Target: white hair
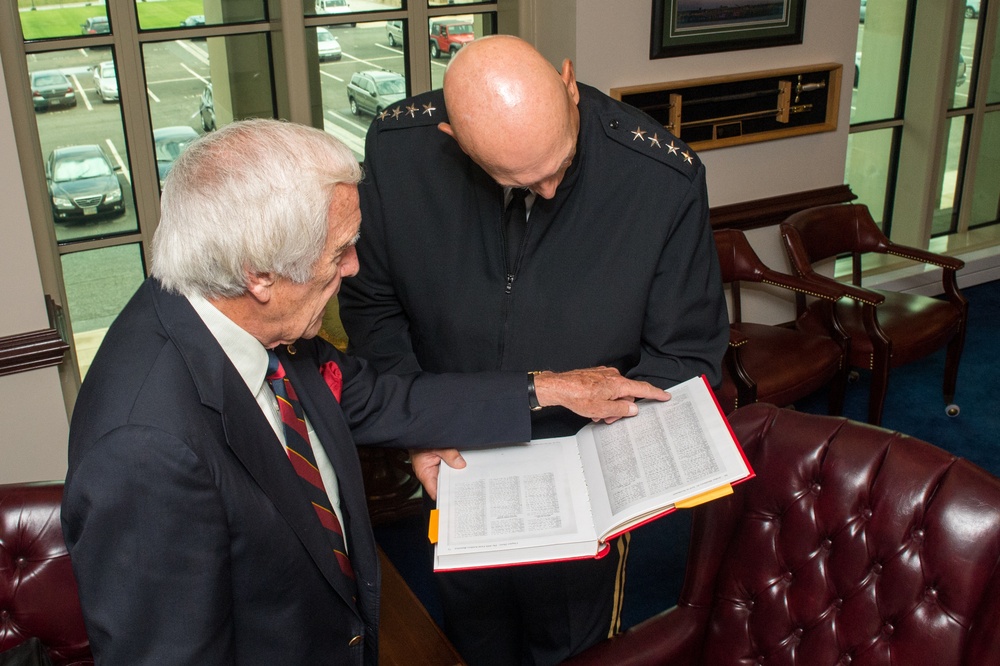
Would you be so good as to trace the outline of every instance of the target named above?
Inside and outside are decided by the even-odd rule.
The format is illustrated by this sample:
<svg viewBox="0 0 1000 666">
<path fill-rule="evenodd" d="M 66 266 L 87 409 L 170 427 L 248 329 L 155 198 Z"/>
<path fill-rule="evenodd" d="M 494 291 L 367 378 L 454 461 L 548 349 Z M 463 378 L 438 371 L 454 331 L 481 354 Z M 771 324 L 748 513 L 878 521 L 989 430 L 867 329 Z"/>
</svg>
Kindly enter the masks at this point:
<svg viewBox="0 0 1000 666">
<path fill-rule="evenodd" d="M 361 180 L 361 168 L 350 149 L 328 133 L 306 126 L 266 118 L 233 122 L 198 139 L 184 150 L 167 176 L 162 192 L 159 224 L 152 242 L 152 274 L 169 291 L 209 298 L 238 296 L 246 292 L 247 273 L 273 273 L 301 284 L 308 281 L 326 243 L 329 209 L 338 183 L 355 184 Z"/>
</svg>

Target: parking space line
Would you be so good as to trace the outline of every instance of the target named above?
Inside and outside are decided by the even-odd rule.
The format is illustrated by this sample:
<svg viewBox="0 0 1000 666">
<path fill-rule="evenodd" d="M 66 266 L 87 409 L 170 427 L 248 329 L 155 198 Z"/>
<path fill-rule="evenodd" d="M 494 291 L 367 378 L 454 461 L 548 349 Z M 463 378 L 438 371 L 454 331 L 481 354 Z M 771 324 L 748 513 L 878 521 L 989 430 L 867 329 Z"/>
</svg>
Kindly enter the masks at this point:
<svg viewBox="0 0 1000 666">
<path fill-rule="evenodd" d="M 130 174 L 125 164 L 113 143 L 110 139 L 104 139 L 115 160 L 121 168 L 122 174 L 131 186 L 131 181 Z"/>
<path fill-rule="evenodd" d="M 193 70 L 184 63 L 180 63 L 182 67 L 186 70 L 193 76 L 198 79 L 202 82 L 207 85 L 209 82 L 209 80 L 200 75 Z"/>
<path fill-rule="evenodd" d="M 335 80 L 339 82 L 344 82 L 344 79 L 332 74 L 322 70 L 320 70 L 322 74 Z"/>
<path fill-rule="evenodd" d="M 363 141 L 335 123 L 328 120 L 324 119 L 324 130 L 328 133 L 338 138 L 355 151 L 356 153 L 363 154 L 364 150 L 364 143 Z"/>
<path fill-rule="evenodd" d="M 160 103 L 161 101 L 152 91 L 152 90 L 147 87 L 147 92 L 148 96 L 154 100 L 155 102 Z"/>
<path fill-rule="evenodd" d="M 366 134 L 368 130 L 368 126 L 362 125 L 356 122 L 349 117 L 343 115 L 331 110 L 325 112 L 342 123 L 349 124 L 362 132 L 362 135 Z"/>
<path fill-rule="evenodd" d="M 199 48 L 184 40 L 179 40 L 174 43 L 187 51 L 197 59 L 206 65 L 210 64 L 206 52 Z"/>
<path fill-rule="evenodd" d="M 94 110 L 90 102 L 88 97 L 84 91 L 82 86 L 74 73 L 69 76 L 72 80 L 79 96 L 81 96 L 88 110 Z"/>
<path fill-rule="evenodd" d="M 388 56 L 377 58 L 372 58 L 364 59 L 358 58 L 347 53 L 344 53 L 343 56 L 352 60 L 356 62 L 366 64 L 372 67 L 379 68 L 381 69 L 381 67 L 373 61 L 380 60 L 384 60 L 395 59 L 395 56 Z"/>
<path fill-rule="evenodd" d="M 379 43 L 374 43 L 375 46 L 382 48 L 391 52 L 398 56 L 402 54 L 402 50 Z"/>
</svg>

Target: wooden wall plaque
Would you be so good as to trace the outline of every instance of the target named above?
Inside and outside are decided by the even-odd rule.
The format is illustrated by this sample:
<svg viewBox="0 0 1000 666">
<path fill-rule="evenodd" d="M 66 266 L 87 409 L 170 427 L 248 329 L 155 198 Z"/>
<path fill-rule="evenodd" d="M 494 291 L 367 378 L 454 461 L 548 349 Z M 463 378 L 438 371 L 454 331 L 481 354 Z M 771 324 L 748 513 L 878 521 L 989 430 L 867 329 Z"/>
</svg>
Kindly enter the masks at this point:
<svg viewBox="0 0 1000 666">
<path fill-rule="evenodd" d="M 644 111 L 693 148 L 698 151 L 836 130 L 842 70 L 840 63 L 815 65 L 684 81 L 612 88 L 609 95 Z"/>
</svg>

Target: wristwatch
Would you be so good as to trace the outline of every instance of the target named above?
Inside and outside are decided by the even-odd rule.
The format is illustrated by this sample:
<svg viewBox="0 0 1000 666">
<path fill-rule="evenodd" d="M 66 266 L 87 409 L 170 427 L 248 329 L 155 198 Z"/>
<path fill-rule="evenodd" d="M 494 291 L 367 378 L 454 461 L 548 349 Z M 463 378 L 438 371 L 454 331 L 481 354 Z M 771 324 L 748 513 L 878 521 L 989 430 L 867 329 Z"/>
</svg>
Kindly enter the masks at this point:
<svg viewBox="0 0 1000 666">
<path fill-rule="evenodd" d="M 543 408 L 538 401 L 535 386 L 535 381 L 534 377 L 541 371 L 528 372 L 528 403 L 531 411 L 538 411 Z"/>
</svg>

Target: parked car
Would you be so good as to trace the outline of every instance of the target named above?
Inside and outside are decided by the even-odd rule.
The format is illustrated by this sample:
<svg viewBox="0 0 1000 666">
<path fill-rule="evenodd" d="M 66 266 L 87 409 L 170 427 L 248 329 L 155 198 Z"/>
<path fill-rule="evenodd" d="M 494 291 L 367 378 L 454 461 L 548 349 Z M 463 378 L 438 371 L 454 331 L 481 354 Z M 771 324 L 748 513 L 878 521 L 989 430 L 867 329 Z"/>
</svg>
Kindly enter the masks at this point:
<svg viewBox="0 0 1000 666">
<path fill-rule="evenodd" d="M 161 188 L 166 177 L 172 168 L 173 164 L 187 146 L 199 137 L 197 131 L 189 126 L 171 126 L 153 130 L 155 156 L 157 161 L 158 175 Z"/>
<path fill-rule="evenodd" d="M 964 14 L 966 18 L 973 19 L 978 17 L 980 13 L 980 0 L 966 0 L 966 6 Z"/>
<path fill-rule="evenodd" d="M 390 46 L 394 47 L 399 46 L 403 46 L 405 41 L 404 28 L 403 21 L 399 20 L 386 21 L 386 29 L 388 42 Z"/>
<path fill-rule="evenodd" d="M 199 27 L 205 25 L 205 19 L 204 15 L 192 15 L 183 20 L 180 25 L 184 27 Z"/>
<path fill-rule="evenodd" d="M 475 39 L 474 29 L 471 21 L 458 19 L 445 19 L 447 20 L 432 21 L 430 27 L 430 52 L 432 57 L 439 58 L 444 54 L 453 55 L 465 44 Z"/>
<path fill-rule="evenodd" d="M 866 16 L 866 0 L 860 0 L 860 23 L 864 23 Z"/>
<path fill-rule="evenodd" d="M 318 57 L 321 62 L 332 60 L 340 60 L 342 56 L 342 51 L 340 43 L 337 39 L 327 28 L 317 26 L 316 31 Z"/>
<path fill-rule="evenodd" d="M 103 102 L 115 101 L 119 99 L 119 92 L 114 63 L 113 61 L 105 61 L 93 67 L 93 77 L 94 87 L 98 95 Z"/>
<path fill-rule="evenodd" d="M 45 171 L 55 221 L 62 222 L 104 216 L 121 216 L 125 211 L 122 190 L 117 175 L 120 167 L 114 167 L 99 145 L 79 145 L 59 148 L 51 152 L 46 163 Z"/>
<path fill-rule="evenodd" d="M 207 132 L 216 129 L 216 117 L 214 107 L 214 97 L 212 84 L 207 84 L 201 95 L 200 100 L 199 109 L 196 115 L 200 116 L 203 129 Z"/>
<path fill-rule="evenodd" d="M 316 8 L 318 13 L 331 14 L 335 14 L 350 13 L 352 10 L 347 0 L 316 0 Z M 354 28 L 356 24 L 352 22 L 347 24 L 339 24 Z"/>
<path fill-rule="evenodd" d="M 82 35 L 106 34 L 110 33 L 110 26 L 108 18 L 105 16 L 89 17 L 81 26 Z"/>
<path fill-rule="evenodd" d="M 30 78 L 31 92 L 35 111 L 45 110 L 54 107 L 75 107 L 77 103 L 74 89 L 68 78 L 60 70 L 42 70 L 31 73 Z"/>
<path fill-rule="evenodd" d="M 405 98 L 406 94 L 404 77 L 397 73 L 385 70 L 368 70 L 354 73 L 347 86 L 347 94 L 352 114 L 358 115 L 363 111 L 374 115 L 378 115 L 391 106 Z"/>
</svg>

